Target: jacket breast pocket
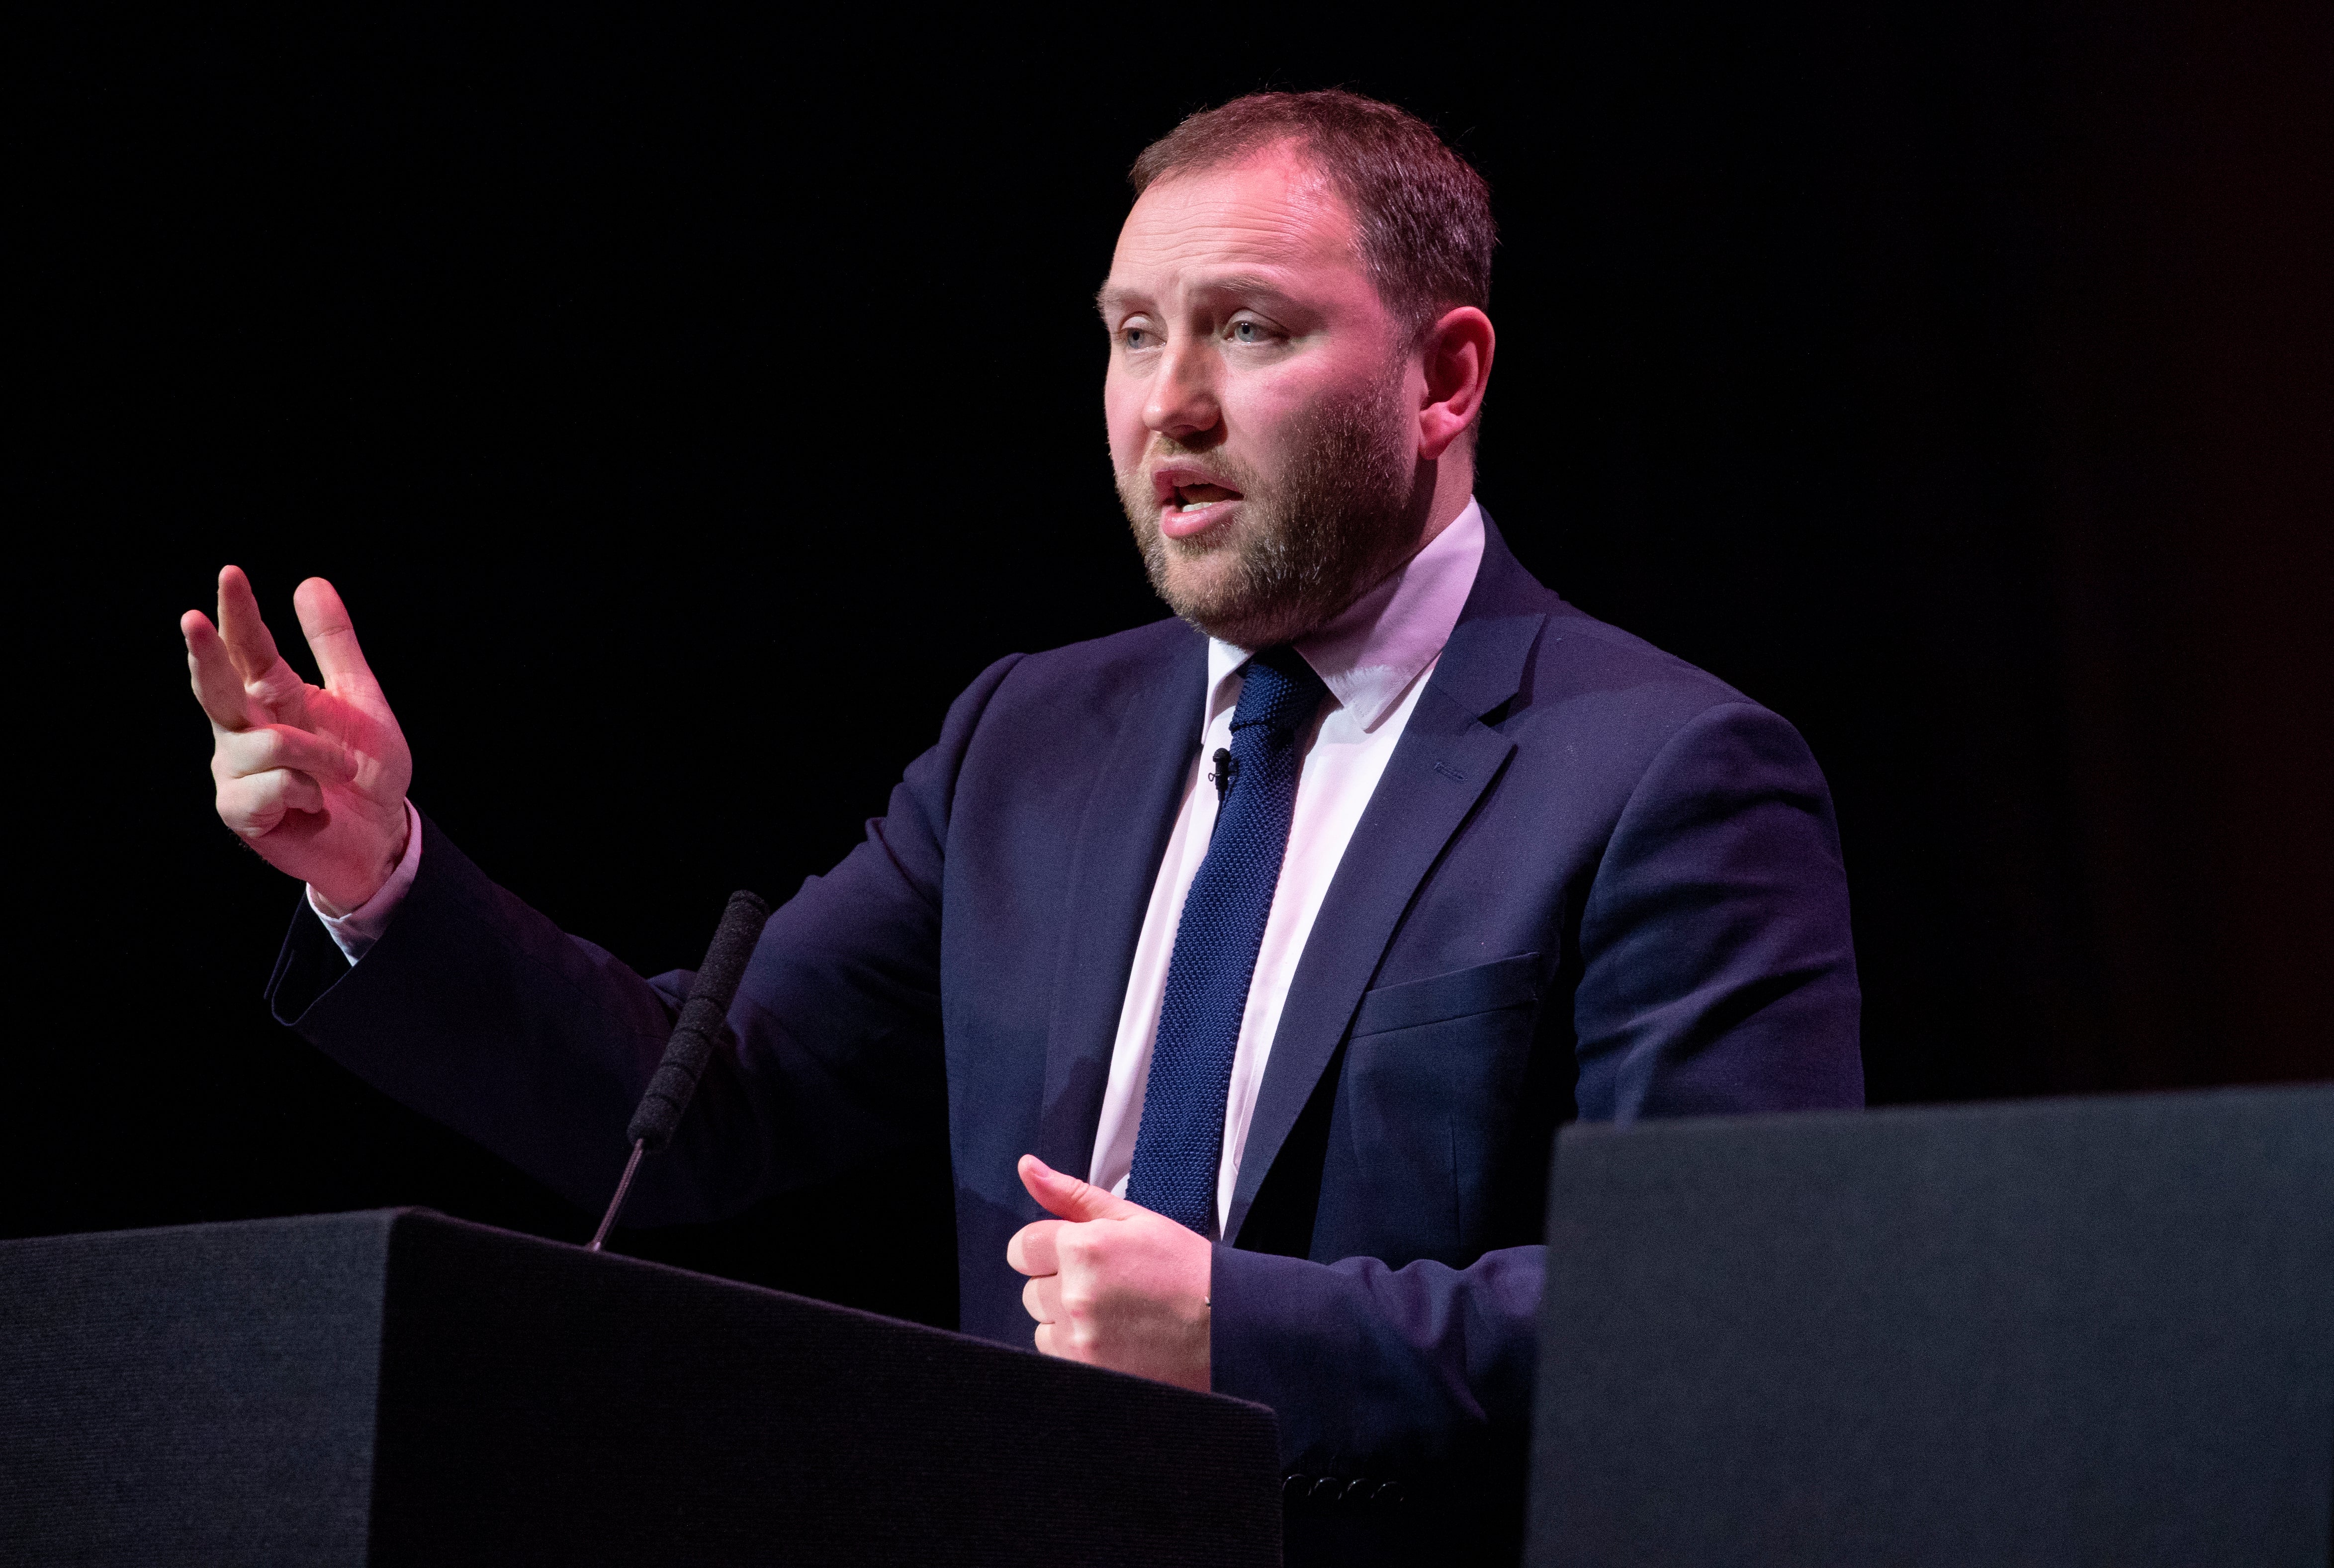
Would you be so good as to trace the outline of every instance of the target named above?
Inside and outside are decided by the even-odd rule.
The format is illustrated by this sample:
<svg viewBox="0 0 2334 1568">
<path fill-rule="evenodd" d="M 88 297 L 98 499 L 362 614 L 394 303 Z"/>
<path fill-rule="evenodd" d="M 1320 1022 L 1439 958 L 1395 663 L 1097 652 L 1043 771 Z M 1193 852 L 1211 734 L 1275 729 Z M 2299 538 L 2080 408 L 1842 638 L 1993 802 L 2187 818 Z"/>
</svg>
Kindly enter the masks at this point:
<svg viewBox="0 0 2334 1568">
<path fill-rule="evenodd" d="M 1365 994 L 1349 1035 L 1333 1147 L 1342 1146 L 1357 1201 L 1349 1212 L 1340 1202 L 1338 1231 L 1353 1227 L 1371 1233 L 1366 1253 L 1395 1265 L 1426 1256 L 1459 1265 L 1485 1247 L 1484 1222 L 1494 1207 L 1486 1186 L 1501 1168 L 1529 1061 L 1541 984 L 1538 954 L 1528 953 Z"/>
<path fill-rule="evenodd" d="M 1364 995 L 1350 1032 L 1353 1038 L 1417 1027 L 1536 1003 L 1539 991 L 1538 954 L 1529 952 L 1413 982 L 1373 989 Z"/>
</svg>

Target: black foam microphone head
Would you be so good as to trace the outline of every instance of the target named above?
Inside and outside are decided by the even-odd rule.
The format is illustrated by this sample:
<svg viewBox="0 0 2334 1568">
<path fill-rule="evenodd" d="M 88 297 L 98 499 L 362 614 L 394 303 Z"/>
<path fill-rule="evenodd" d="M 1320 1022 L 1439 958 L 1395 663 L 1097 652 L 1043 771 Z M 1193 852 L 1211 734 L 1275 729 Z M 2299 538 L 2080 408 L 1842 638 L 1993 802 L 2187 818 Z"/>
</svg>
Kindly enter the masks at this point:
<svg viewBox="0 0 2334 1568">
<path fill-rule="evenodd" d="M 745 969 L 770 912 L 769 906 L 754 892 L 740 890 L 732 894 L 700 968 L 696 975 L 663 1056 L 630 1123 L 628 1140 L 659 1150 L 670 1140 L 686 1110 L 721 1029 Z"/>
</svg>

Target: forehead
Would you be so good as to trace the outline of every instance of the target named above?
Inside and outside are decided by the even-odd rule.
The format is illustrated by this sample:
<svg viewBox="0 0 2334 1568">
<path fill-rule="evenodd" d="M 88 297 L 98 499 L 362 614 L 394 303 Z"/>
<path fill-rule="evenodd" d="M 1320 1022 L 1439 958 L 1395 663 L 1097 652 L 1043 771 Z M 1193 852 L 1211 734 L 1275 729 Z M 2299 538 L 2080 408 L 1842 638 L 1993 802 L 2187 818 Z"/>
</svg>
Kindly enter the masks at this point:
<svg viewBox="0 0 2334 1568">
<path fill-rule="evenodd" d="M 1217 274 L 1266 273 L 1297 284 L 1309 276 L 1363 275 L 1348 208 L 1323 175 L 1287 147 L 1269 149 L 1234 164 L 1178 175 L 1153 183 L 1137 200 L 1120 234 L 1104 295 L 1131 292 L 1147 294 L 1203 284 Z"/>
</svg>

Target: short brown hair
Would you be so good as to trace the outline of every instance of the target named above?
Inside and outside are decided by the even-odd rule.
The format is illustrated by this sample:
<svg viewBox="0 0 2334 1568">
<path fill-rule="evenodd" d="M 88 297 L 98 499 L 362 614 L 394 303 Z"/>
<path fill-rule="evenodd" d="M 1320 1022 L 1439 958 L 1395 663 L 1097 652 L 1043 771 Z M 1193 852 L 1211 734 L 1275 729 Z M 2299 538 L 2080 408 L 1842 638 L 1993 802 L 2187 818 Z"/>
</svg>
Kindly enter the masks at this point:
<svg viewBox="0 0 2334 1568">
<path fill-rule="evenodd" d="M 1163 178 L 1230 165 L 1283 140 L 1297 142 L 1353 211 L 1362 257 L 1384 303 L 1417 338 L 1445 311 L 1459 305 L 1487 307 L 1496 234 L 1486 181 L 1424 122 L 1399 107 L 1341 89 L 1302 92 L 1261 91 L 1192 114 L 1142 152 L 1128 173 L 1136 196 Z"/>
</svg>

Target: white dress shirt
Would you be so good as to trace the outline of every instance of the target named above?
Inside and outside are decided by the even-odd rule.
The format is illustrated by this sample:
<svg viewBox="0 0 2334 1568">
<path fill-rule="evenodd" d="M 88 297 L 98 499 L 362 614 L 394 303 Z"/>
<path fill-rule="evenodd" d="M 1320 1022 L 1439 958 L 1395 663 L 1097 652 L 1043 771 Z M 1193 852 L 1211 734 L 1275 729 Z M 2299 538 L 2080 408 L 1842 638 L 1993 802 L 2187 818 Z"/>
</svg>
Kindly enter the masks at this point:
<svg viewBox="0 0 2334 1568">
<path fill-rule="evenodd" d="M 1485 544 L 1480 510 L 1471 499 L 1462 513 L 1403 568 L 1320 630 L 1294 645 L 1329 690 L 1306 737 L 1288 846 L 1243 1014 L 1228 1097 L 1218 1184 L 1218 1231 L 1229 1213 L 1249 1128 L 1286 997 L 1307 940 L 1345 851 L 1472 587 Z M 1211 640 L 1203 736 L 1147 908 L 1125 993 L 1088 1179 L 1123 1196 L 1128 1180 L 1174 938 L 1186 894 L 1206 852 L 1219 808 L 1205 761 L 1230 743 L 1230 726 L 1249 651 Z"/>
<path fill-rule="evenodd" d="M 1317 913 L 1350 840 L 1474 583 L 1485 543 L 1481 513 L 1472 499 L 1458 517 L 1403 568 L 1296 648 L 1328 689 L 1307 735 L 1288 845 L 1243 1015 L 1228 1098 L 1218 1188 L 1218 1228 L 1229 1212 L 1246 1137 L 1287 994 Z M 1216 791 L 1206 784 L 1206 759 L 1230 744 L 1230 726 L 1250 651 L 1211 639 L 1201 745 L 1191 765 L 1178 813 L 1150 899 L 1129 976 L 1088 1179 L 1123 1196 L 1128 1179 L 1172 947 L 1184 898 L 1206 852 L 1217 814 Z M 399 866 L 371 900 L 343 917 L 316 912 L 349 961 L 356 964 L 385 930 L 418 873 L 422 838 L 418 815 L 409 803 L 409 841 Z"/>
</svg>

